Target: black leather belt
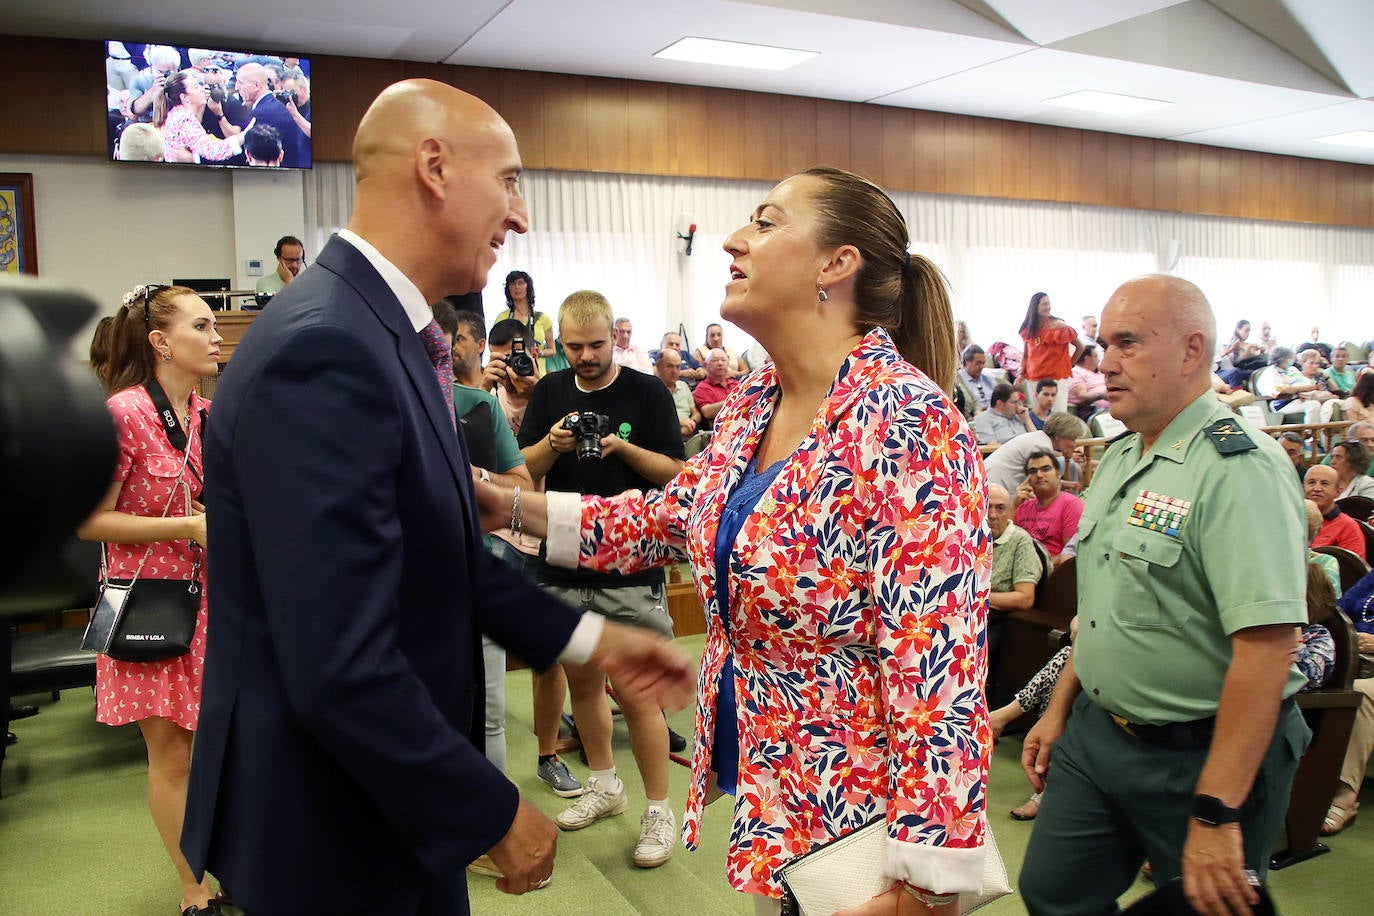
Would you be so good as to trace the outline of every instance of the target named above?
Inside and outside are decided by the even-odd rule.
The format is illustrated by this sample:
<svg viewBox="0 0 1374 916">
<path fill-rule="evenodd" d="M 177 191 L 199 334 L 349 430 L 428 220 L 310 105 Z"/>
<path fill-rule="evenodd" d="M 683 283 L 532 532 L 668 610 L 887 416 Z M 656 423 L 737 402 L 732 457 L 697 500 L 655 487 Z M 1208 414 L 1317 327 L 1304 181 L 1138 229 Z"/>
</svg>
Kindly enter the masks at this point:
<svg viewBox="0 0 1374 916">
<path fill-rule="evenodd" d="M 1181 751 L 1204 749 L 1210 746 L 1216 720 L 1215 716 L 1191 721 L 1158 725 L 1135 723 L 1115 714 L 1108 713 L 1112 721 L 1126 733 L 1152 746 Z M 1281 704 L 1279 714 L 1283 714 L 1290 707 L 1295 705 L 1294 699 L 1290 697 Z"/>
</svg>

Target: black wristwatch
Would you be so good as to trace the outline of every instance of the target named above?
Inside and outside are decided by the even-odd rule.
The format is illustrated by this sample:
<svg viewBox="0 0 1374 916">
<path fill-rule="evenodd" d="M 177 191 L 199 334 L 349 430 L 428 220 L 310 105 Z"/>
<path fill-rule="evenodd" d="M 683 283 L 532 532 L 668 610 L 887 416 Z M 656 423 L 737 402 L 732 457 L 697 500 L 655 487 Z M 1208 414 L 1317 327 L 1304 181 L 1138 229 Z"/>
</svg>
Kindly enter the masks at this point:
<svg viewBox="0 0 1374 916">
<path fill-rule="evenodd" d="M 1195 820 L 1210 827 L 1239 822 L 1241 818 L 1241 809 L 1226 806 L 1221 800 L 1213 796 L 1202 794 L 1198 794 L 1193 797 L 1191 816 Z"/>
</svg>

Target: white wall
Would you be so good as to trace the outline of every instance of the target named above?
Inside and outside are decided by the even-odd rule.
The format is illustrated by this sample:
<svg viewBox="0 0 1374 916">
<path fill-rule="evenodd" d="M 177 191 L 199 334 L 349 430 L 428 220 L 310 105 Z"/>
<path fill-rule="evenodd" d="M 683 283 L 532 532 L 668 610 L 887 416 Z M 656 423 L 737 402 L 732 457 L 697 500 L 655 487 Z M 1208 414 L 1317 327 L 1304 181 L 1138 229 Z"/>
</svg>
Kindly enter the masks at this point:
<svg viewBox="0 0 1374 916">
<path fill-rule="evenodd" d="M 39 276 L 71 287 L 93 297 L 106 313 L 114 311 L 126 291 L 143 282 L 168 282 L 175 277 L 227 277 L 248 285 L 243 262 L 250 257 L 264 258 L 266 269 L 275 269 L 272 246 L 281 234 L 303 234 L 301 173 L 292 171 L 270 176 L 225 169 L 178 168 L 136 163 L 113 163 L 100 158 L 0 155 L 0 171 L 33 173 Z M 74 351 L 85 357 L 89 336 L 74 341 Z"/>
</svg>

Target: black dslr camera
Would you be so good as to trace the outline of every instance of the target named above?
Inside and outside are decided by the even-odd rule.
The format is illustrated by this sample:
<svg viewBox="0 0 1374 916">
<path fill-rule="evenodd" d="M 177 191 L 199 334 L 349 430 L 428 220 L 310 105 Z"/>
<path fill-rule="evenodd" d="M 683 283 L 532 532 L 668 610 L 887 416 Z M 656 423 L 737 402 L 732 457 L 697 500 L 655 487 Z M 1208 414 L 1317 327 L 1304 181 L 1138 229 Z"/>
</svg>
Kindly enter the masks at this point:
<svg viewBox="0 0 1374 916">
<path fill-rule="evenodd" d="M 287 89 L 285 90 L 277 90 L 272 93 L 275 98 L 284 105 L 289 102 L 298 104 L 297 94 L 294 89 Z"/>
<path fill-rule="evenodd" d="M 505 359 L 506 366 L 517 376 L 530 377 L 535 375 L 535 367 L 533 359 L 526 351 L 523 337 L 514 337 L 511 352 Z"/>
<path fill-rule="evenodd" d="M 208 88 L 207 92 L 210 100 L 216 103 L 223 103 L 226 99 L 226 93 L 224 89 L 217 86 Z"/>
<path fill-rule="evenodd" d="M 576 441 L 576 451 L 578 459 L 582 461 L 599 461 L 603 456 L 600 440 L 610 433 L 610 417 L 596 413 L 584 412 L 570 415 L 564 418 L 562 426 L 573 433 Z"/>
</svg>

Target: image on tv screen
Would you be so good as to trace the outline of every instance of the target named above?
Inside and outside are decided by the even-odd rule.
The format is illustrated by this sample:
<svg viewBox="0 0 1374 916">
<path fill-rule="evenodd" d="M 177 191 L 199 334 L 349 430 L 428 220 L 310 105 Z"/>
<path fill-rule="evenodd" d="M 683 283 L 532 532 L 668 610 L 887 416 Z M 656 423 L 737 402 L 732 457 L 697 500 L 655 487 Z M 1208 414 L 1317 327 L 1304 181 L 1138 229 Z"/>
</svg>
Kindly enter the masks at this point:
<svg viewBox="0 0 1374 916">
<path fill-rule="evenodd" d="M 311 129 L 311 68 L 309 59 L 269 54 L 117 41 L 107 41 L 106 68 L 108 144 L 112 160 L 228 167 L 305 169 L 312 166 Z"/>
</svg>

